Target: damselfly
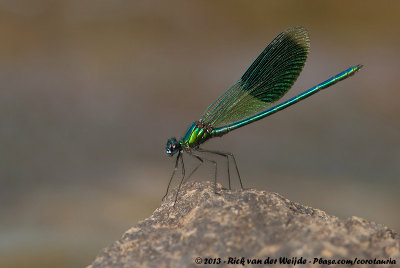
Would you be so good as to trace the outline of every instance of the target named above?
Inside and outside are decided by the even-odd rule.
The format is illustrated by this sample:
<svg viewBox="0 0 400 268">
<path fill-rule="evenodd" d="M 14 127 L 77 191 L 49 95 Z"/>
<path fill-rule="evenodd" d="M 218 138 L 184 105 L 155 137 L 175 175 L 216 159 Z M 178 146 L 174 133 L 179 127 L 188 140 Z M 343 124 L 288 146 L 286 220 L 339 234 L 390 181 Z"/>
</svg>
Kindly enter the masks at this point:
<svg viewBox="0 0 400 268">
<path fill-rule="evenodd" d="M 231 187 L 229 161 L 229 157 L 232 157 L 241 188 L 243 187 L 239 172 L 234 155 L 230 153 L 203 149 L 198 147 L 211 138 L 223 136 L 229 132 L 271 115 L 292 105 L 356 73 L 363 65 L 353 66 L 304 92 L 271 108 L 273 104 L 286 94 L 296 80 L 304 66 L 310 47 L 310 41 L 307 30 L 303 27 L 295 26 L 287 29 L 276 37 L 255 60 L 241 78 L 227 90 L 212 104 L 208 107 L 199 120 L 194 122 L 189 128 L 183 138 L 178 141 L 175 137 L 168 140 L 166 148 L 167 154 L 171 156 L 177 154 L 175 166 L 164 197 L 168 194 L 169 188 L 180 163 L 182 168 L 182 175 L 175 198 L 176 202 L 180 188 L 185 178 L 185 171 L 183 159 L 183 152 L 198 160 L 199 164 L 194 168 L 187 178 L 190 178 L 203 162 L 207 161 L 214 165 L 214 186 L 216 192 L 217 172 L 217 164 L 214 160 L 206 158 L 200 153 L 209 153 L 225 157 L 227 161 L 229 190 Z"/>
</svg>

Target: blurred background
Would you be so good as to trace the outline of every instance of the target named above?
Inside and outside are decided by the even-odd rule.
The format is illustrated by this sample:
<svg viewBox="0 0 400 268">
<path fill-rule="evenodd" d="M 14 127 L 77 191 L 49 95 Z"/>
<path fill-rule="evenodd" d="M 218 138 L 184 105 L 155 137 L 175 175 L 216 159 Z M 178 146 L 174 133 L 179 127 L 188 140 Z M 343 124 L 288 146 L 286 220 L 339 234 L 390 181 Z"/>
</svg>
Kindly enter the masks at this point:
<svg viewBox="0 0 400 268">
<path fill-rule="evenodd" d="M 399 231 L 400 141 L 399 104 L 400 34 L 399 1 L 350 1 L 343 2 L 263 1 L 153 1 L 1 0 L 0 8 L 0 267 L 81 267 L 90 264 L 100 250 L 121 237 L 124 231 L 150 215 L 159 206 L 173 168 L 173 160 L 165 154 L 165 142 L 172 136 L 182 137 L 187 129 L 220 94 L 236 81 L 271 40 L 288 26 L 301 25 L 308 29 L 311 40 L 311 51 L 303 73 L 285 99 L 295 95 L 355 64 L 364 64 L 364 68 L 354 76 L 286 110 L 205 144 L 204 148 L 224 150 L 235 153 L 245 186 L 279 193 L 291 200 L 320 209 L 343 218 L 354 215 L 377 222 Z M 193 178 L 197 180 L 211 179 L 213 169 L 205 164 Z M 218 180 L 226 185 L 226 175 L 222 171 Z"/>
</svg>

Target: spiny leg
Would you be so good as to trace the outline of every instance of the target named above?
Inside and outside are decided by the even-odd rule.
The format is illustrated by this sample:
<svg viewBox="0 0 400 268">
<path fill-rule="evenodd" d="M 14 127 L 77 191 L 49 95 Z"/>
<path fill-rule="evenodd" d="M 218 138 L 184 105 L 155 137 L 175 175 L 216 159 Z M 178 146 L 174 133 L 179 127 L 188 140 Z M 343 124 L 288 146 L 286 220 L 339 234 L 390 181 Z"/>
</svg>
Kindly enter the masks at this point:
<svg viewBox="0 0 400 268">
<path fill-rule="evenodd" d="M 211 151 L 200 149 L 201 152 L 210 153 L 218 155 L 223 156 L 225 157 L 227 162 L 227 166 L 228 180 L 229 190 L 231 190 L 231 184 L 230 173 L 230 169 L 229 156 L 226 154 L 219 152 L 215 151 Z"/>
<path fill-rule="evenodd" d="M 233 153 L 226 153 L 226 154 L 231 156 L 233 160 L 235 167 L 238 177 L 239 182 L 242 190 L 244 190 L 244 189 L 240 175 L 239 171 L 235 157 Z"/>
<path fill-rule="evenodd" d="M 182 177 L 177 190 L 175 198 L 174 205 L 175 207 L 175 203 L 176 204 L 179 192 L 180 192 L 181 186 L 185 177 L 185 170 L 184 166 L 183 155 L 180 155 L 181 160 L 182 172 Z"/>
<path fill-rule="evenodd" d="M 189 176 L 186 177 L 185 181 L 188 181 L 190 178 L 197 170 L 204 162 L 200 157 L 189 152 L 189 155 L 199 160 L 200 162 L 191 172 L 189 175 Z"/>
<path fill-rule="evenodd" d="M 189 154 L 199 159 L 203 160 L 208 161 L 214 164 L 215 169 L 214 178 L 214 190 L 215 194 L 219 194 L 217 192 L 216 182 L 217 184 L 217 162 L 213 160 L 208 159 L 203 157 L 201 157 L 197 155 L 192 152 L 189 152 Z M 197 148 L 196 150 L 198 150 Z"/>
<path fill-rule="evenodd" d="M 171 183 L 176 171 L 178 167 L 179 157 L 180 159 L 181 153 L 182 152 L 179 152 L 177 157 L 176 160 L 174 169 L 168 184 L 166 192 L 162 199 L 163 202 L 165 198 L 168 194 Z"/>
<path fill-rule="evenodd" d="M 222 156 L 224 156 L 226 158 L 227 162 L 227 166 L 228 180 L 229 190 L 231 190 L 231 186 L 230 171 L 230 167 L 228 154 L 225 154 L 221 152 L 214 151 L 210 151 L 199 148 L 198 151 L 208 153 L 216 154 Z"/>
<path fill-rule="evenodd" d="M 228 155 L 221 152 L 205 150 L 200 148 L 198 148 L 198 151 L 206 153 L 210 153 L 225 157 L 227 161 L 227 165 L 228 179 L 229 190 L 231 190 L 231 185 L 230 174 L 229 159 Z"/>
<path fill-rule="evenodd" d="M 231 189 L 230 182 L 229 162 L 228 156 L 231 156 L 233 160 L 238 177 L 239 182 L 242 190 L 244 189 L 241 179 L 237 164 L 236 160 L 233 154 L 229 152 L 223 152 L 210 150 L 206 150 L 201 148 L 198 148 L 198 151 L 203 152 L 210 153 L 226 157 L 228 162 L 228 175 L 229 189 Z"/>
</svg>

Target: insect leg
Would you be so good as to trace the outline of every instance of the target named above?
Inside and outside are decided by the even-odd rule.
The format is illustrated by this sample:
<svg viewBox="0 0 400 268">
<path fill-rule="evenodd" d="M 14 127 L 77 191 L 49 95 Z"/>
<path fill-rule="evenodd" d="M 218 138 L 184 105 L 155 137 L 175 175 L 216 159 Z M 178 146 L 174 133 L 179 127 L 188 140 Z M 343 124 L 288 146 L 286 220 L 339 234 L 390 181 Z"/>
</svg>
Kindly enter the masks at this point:
<svg viewBox="0 0 400 268">
<path fill-rule="evenodd" d="M 178 195 L 180 191 L 182 183 L 183 183 L 185 176 L 185 170 L 184 166 L 183 155 L 180 155 L 182 170 L 182 177 L 178 187 L 177 192 L 175 198 L 174 205 L 174 207 L 177 201 Z"/>
<path fill-rule="evenodd" d="M 179 152 L 175 162 L 175 166 L 173 172 L 169 181 L 165 195 L 162 197 L 162 201 L 164 201 L 165 198 L 168 194 L 171 183 L 176 171 L 178 167 L 179 157 L 180 159 L 181 153 L 182 152 Z"/>
<path fill-rule="evenodd" d="M 192 152 L 189 152 L 189 154 L 199 159 L 201 161 L 205 161 L 203 160 L 210 162 L 214 165 L 215 169 L 213 170 L 215 170 L 214 175 L 214 190 L 215 194 L 218 194 L 216 189 L 217 189 L 216 185 L 217 181 L 217 162 L 213 160 L 208 159 L 203 157 L 201 157 L 197 155 Z M 196 150 L 198 150 L 197 148 Z"/>
<path fill-rule="evenodd" d="M 236 160 L 233 154 L 229 152 L 224 152 L 209 150 L 198 148 L 198 151 L 214 154 L 226 157 L 228 162 L 228 175 L 229 185 L 229 189 L 231 189 L 230 181 L 229 164 L 229 158 L 228 158 L 230 155 L 233 160 L 238 177 L 239 182 L 242 190 L 244 189 L 241 179 L 239 171 Z"/>
<path fill-rule="evenodd" d="M 204 162 L 203 159 L 198 156 L 193 154 L 190 152 L 188 152 L 189 155 L 199 160 L 200 162 L 191 172 L 188 177 L 184 180 L 187 181 L 190 179 L 190 178 Z"/>
</svg>

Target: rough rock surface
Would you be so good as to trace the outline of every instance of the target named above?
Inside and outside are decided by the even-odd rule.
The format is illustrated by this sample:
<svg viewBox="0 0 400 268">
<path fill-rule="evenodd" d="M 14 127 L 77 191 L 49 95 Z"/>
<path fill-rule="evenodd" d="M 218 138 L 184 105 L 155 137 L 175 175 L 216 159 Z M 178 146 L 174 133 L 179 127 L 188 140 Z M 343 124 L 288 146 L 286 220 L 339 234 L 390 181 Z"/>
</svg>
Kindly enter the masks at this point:
<svg viewBox="0 0 400 268">
<path fill-rule="evenodd" d="M 293 202 L 276 193 L 255 190 L 235 191 L 224 190 L 218 185 L 219 194 L 215 194 L 213 184 L 209 182 L 190 182 L 182 186 L 178 201 L 174 208 L 175 188 L 163 204 L 149 217 L 127 231 L 122 238 L 101 251 L 90 267 L 197 267 L 201 266 L 230 267 L 241 267 L 242 256 L 245 266 L 260 267 L 265 265 L 247 265 L 247 261 L 277 261 L 274 266 L 281 267 L 280 262 L 286 257 L 296 262 L 306 260 L 306 264 L 295 264 L 300 267 L 321 267 L 334 260 L 365 260 L 369 261 L 390 260 L 392 264 L 366 264 L 356 263 L 354 267 L 400 267 L 400 236 L 386 227 L 357 217 L 341 220 L 322 211 Z M 211 258 L 211 263 L 221 262 L 217 265 L 205 265 L 206 258 Z M 202 264 L 195 264 L 200 256 Z M 335 267 L 345 267 L 349 265 L 335 265 Z M 317 263 L 313 264 L 314 258 L 318 258 Z"/>
</svg>

